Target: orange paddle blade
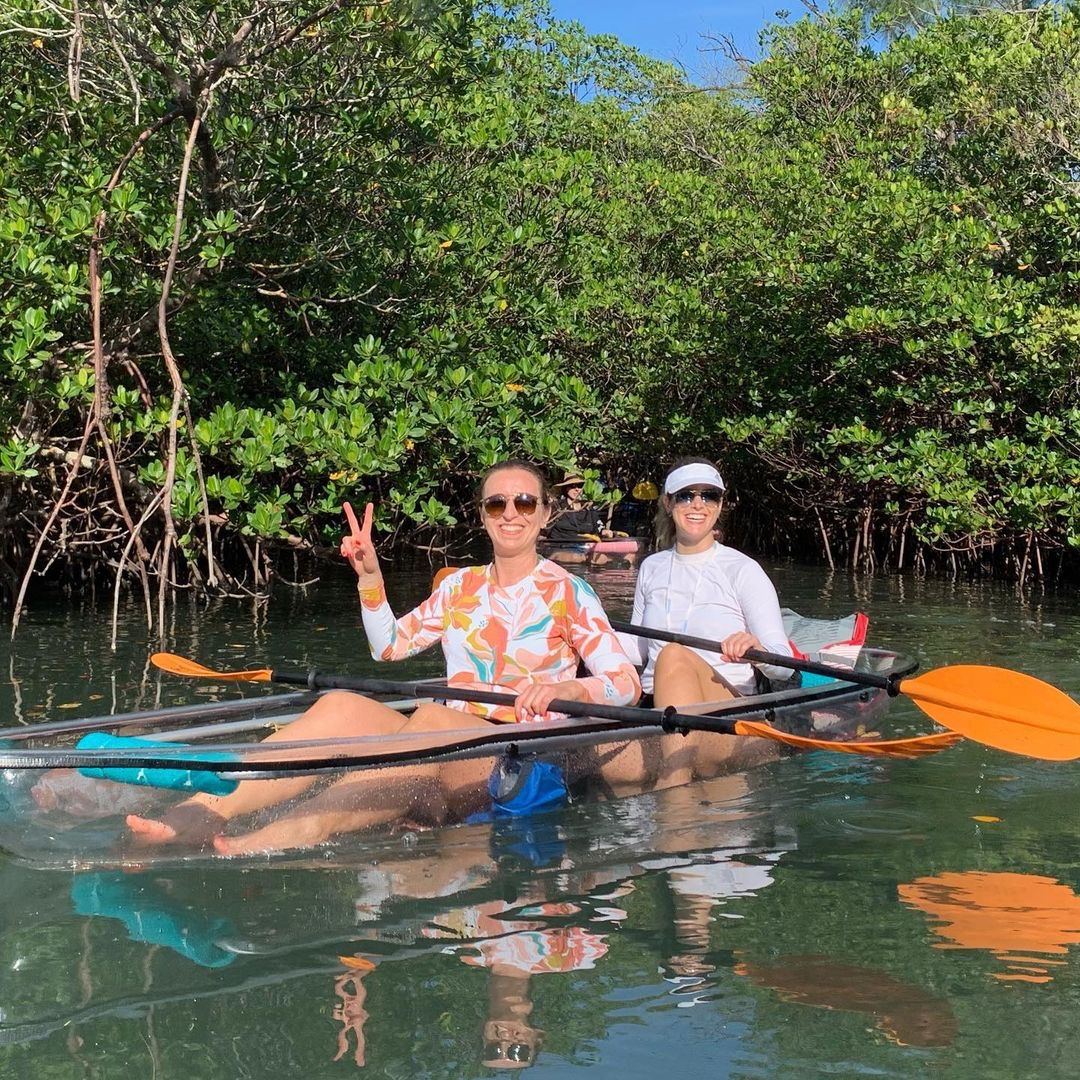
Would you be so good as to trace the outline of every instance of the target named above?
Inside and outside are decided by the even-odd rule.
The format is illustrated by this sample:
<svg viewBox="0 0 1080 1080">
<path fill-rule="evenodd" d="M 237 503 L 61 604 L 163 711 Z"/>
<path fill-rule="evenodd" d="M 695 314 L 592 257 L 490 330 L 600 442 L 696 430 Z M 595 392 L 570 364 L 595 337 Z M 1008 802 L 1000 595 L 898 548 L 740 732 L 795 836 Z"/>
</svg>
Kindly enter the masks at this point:
<svg viewBox="0 0 1080 1080">
<path fill-rule="evenodd" d="M 241 671 L 217 671 L 204 666 L 188 658 L 165 652 L 156 652 L 151 657 L 151 662 L 161 670 L 177 675 L 193 677 L 212 677 L 220 680 L 237 681 L 271 681 L 272 673 L 270 669 L 253 669 Z"/>
<path fill-rule="evenodd" d="M 954 745 L 962 737 L 957 733 L 947 732 L 901 739 L 887 740 L 839 741 L 794 735 L 777 729 L 766 723 L 753 721 L 737 721 L 735 727 L 736 735 L 754 735 L 772 739 L 800 749 L 809 750 L 813 749 L 885 757 L 916 757 L 934 753 Z"/>
<path fill-rule="evenodd" d="M 446 566 L 437 570 L 433 578 L 432 587 L 433 592 L 437 589 L 443 580 L 451 574 L 460 569 L 459 567 Z"/>
<path fill-rule="evenodd" d="M 975 665 L 958 665 L 938 669 L 901 682 L 900 690 L 938 723 L 975 741 L 1010 752 L 1048 760 L 1071 760 L 1080 757 L 1080 704 L 1058 688 L 1029 675 L 1003 668 Z"/>
</svg>

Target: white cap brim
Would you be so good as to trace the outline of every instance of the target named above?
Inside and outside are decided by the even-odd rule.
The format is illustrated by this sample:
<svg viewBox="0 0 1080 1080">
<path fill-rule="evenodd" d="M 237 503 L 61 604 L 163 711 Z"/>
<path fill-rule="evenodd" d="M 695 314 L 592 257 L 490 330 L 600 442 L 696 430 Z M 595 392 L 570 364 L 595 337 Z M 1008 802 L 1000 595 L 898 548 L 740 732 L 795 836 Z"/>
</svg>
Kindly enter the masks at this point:
<svg viewBox="0 0 1080 1080">
<path fill-rule="evenodd" d="M 725 485 L 718 471 L 712 466 L 703 462 L 695 462 L 680 467 L 674 470 L 666 477 L 664 485 L 664 493 L 670 495 L 693 485 L 703 485 L 716 488 L 721 491 L 725 491 Z"/>
</svg>

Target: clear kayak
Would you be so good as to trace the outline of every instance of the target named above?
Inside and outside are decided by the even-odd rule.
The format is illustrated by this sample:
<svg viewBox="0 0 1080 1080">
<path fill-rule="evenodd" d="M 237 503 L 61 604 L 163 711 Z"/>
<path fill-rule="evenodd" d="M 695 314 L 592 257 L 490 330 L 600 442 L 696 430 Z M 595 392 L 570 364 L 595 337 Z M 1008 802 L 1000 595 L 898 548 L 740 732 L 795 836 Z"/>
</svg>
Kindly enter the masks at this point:
<svg viewBox="0 0 1080 1080">
<path fill-rule="evenodd" d="M 593 718 L 571 718 L 439 733 L 437 746 L 430 733 L 314 741 L 260 742 L 270 732 L 285 727 L 311 704 L 317 694 L 302 692 L 206 703 L 0 730 L 0 849 L 34 865 L 77 867 L 131 865 L 200 857 L 196 852 L 147 847 L 131 848 L 124 820 L 128 814 L 160 815 L 192 793 L 192 778 L 212 777 L 227 784 L 303 775 L 329 782 L 350 773 L 469 758 L 543 760 L 559 760 L 570 772 L 576 797 L 588 797 L 598 751 L 630 741 L 661 738 L 660 712 L 639 709 L 643 723 Z M 829 740 L 873 740 L 881 737 L 876 728 L 889 699 L 885 691 L 869 690 L 837 679 L 683 709 L 705 718 L 763 720 L 782 731 Z M 917 665 L 889 650 L 862 648 L 856 668 L 886 675 L 908 675 Z M 415 699 L 387 702 L 400 711 L 412 710 L 419 701 Z M 252 828 L 251 817 L 235 822 L 237 832 Z M 431 700 L 438 699 L 438 684 L 431 684 Z"/>
</svg>

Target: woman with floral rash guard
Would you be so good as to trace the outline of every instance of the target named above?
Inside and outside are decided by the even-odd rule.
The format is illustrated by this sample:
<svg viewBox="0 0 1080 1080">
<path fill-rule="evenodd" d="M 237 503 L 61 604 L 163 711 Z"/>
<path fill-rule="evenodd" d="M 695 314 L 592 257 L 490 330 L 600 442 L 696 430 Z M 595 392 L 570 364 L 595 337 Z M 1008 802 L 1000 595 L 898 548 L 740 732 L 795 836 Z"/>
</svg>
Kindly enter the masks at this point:
<svg viewBox="0 0 1080 1080">
<path fill-rule="evenodd" d="M 341 552 L 357 573 L 363 622 L 374 658 L 399 661 L 441 642 L 450 685 L 508 692 L 517 696 L 512 707 L 459 702 L 422 704 L 407 718 L 383 704 L 355 693 L 337 692 L 324 695 L 305 714 L 266 741 L 294 741 L 431 731 L 433 748 L 439 744 L 438 732 L 546 717 L 552 700 L 621 704 L 635 704 L 641 691 L 637 673 L 622 649 L 593 590 L 585 582 L 537 555 L 536 540 L 549 515 L 550 499 L 541 473 L 527 462 L 508 461 L 492 467 L 482 480 L 479 502 L 483 525 L 493 545 L 492 563 L 463 569 L 448 575 L 422 604 L 398 620 L 390 608 L 371 536 L 372 508 L 369 503 L 361 526 L 347 506 L 351 533 L 342 541 Z M 220 797 L 201 794 L 178 805 L 160 820 L 129 816 L 129 828 L 148 843 L 212 843 L 224 855 L 311 845 L 340 832 L 405 820 L 434 824 L 458 819 L 484 806 L 490 758 L 351 773 L 264 828 L 242 835 L 224 835 L 230 820 L 301 795 L 315 782 L 312 776 L 242 782 L 232 794 Z M 577 679 L 579 661 L 590 674 Z"/>
</svg>

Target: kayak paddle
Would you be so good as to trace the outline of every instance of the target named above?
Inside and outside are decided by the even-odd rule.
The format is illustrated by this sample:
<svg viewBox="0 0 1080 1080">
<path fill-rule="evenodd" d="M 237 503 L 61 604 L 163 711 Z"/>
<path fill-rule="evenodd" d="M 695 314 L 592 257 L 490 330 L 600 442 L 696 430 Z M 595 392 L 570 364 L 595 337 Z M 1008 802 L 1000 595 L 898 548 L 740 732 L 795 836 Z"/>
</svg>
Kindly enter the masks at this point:
<svg viewBox="0 0 1080 1080">
<path fill-rule="evenodd" d="M 997 749 L 1041 759 L 1065 761 L 1080 758 L 1080 704 L 1063 691 L 1032 676 L 1004 668 L 982 665 L 956 665 L 939 668 L 913 678 L 863 672 L 753 649 L 744 654 L 748 661 L 800 671 L 887 691 L 891 696 L 905 695 L 935 722 L 972 740 Z M 612 622 L 613 629 L 631 635 L 672 642 L 715 652 L 723 651 L 720 642 L 622 622 Z"/>
<path fill-rule="evenodd" d="M 552 712 L 658 727 L 667 732 L 685 733 L 696 730 L 735 735 L 751 735 L 771 739 L 803 750 L 822 750 L 878 756 L 913 757 L 939 751 L 953 744 L 959 737 L 949 733 L 893 740 L 869 741 L 836 741 L 789 734 L 766 723 L 736 718 L 750 711 L 770 715 L 774 703 L 756 704 L 736 699 L 721 706 L 709 715 L 683 714 L 673 708 L 658 710 L 571 701 L 553 701 L 550 707 Z M 512 706 L 515 695 L 422 682 L 410 682 L 308 672 L 291 672 L 272 669 L 252 669 L 236 671 L 217 671 L 182 656 L 160 652 L 151 655 L 151 662 L 161 670 L 178 675 L 232 681 L 270 682 L 304 686 L 310 689 L 337 689 L 425 698 L 449 699 Z"/>
</svg>

